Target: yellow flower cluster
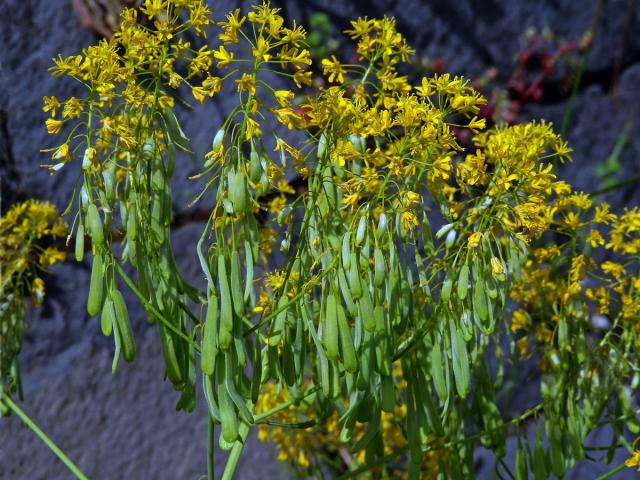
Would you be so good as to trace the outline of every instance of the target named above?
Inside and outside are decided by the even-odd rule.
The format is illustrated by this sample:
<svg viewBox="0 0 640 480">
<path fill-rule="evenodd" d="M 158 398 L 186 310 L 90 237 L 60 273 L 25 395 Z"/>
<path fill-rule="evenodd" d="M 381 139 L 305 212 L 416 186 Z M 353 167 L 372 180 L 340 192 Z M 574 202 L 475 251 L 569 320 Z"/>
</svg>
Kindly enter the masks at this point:
<svg viewBox="0 0 640 480">
<path fill-rule="evenodd" d="M 515 311 L 512 320 L 512 330 L 531 330 L 541 345 L 551 346 L 556 338 L 558 323 L 562 317 L 574 322 L 592 313 L 625 320 L 637 329 L 636 323 L 640 316 L 640 278 L 637 255 L 640 242 L 640 212 L 637 207 L 618 216 L 610 212 L 609 204 L 603 203 L 594 207 L 592 200 L 587 195 L 574 193 L 560 198 L 552 206 L 548 217 L 549 227 L 565 235 L 569 239 L 564 243 L 558 243 L 533 249 L 524 267 L 522 279 L 513 286 L 511 293 L 512 298 L 523 305 L 528 314 L 538 320 L 532 323 L 521 321 L 524 310 Z M 582 253 L 575 252 L 577 241 L 584 245 Z M 595 263 L 594 254 L 609 259 Z M 588 277 L 596 285 L 587 287 L 585 283 Z"/>
<path fill-rule="evenodd" d="M 366 432 L 366 425 L 356 422 L 350 441 L 346 441 L 340 436 L 344 424 L 335 410 L 323 423 L 304 429 L 284 428 L 286 424 L 293 425 L 313 420 L 316 414 L 313 395 L 300 402 L 299 406 L 292 405 L 276 414 L 272 419 L 283 426 L 263 424 L 258 424 L 258 439 L 263 442 L 271 441 L 278 446 L 278 460 L 288 462 L 302 475 L 309 475 L 315 470 L 319 450 L 328 458 L 332 459 L 328 464 L 336 474 L 345 473 L 351 468 L 366 464 L 365 450 L 353 451 L 353 447 Z M 396 405 L 394 412 L 381 412 L 382 455 L 392 455 L 403 450 L 407 445 L 405 430 L 406 426 L 406 404 Z M 256 407 L 256 413 L 262 413 L 290 401 L 290 392 L 285 388 L 279 388 L 272 381 L 264 385 Z M 423 479 L 437 479 L 440 460 L 447 457 L 447 450 L 439 446 L 439 440 L 433 436 L 432 442 L 439 447 L 425 452 L 420 468 Z M 373 468 L 358 478 L 378 478 L 382 475 L 403 475 L 406 471 L 401 462 Z M 396 378 L 400 395 L 406 388 L 406 383 Z M 397 376 L 401 372 L 397 365 L 394 371 Z"/>
<path fill-rule="evenodd" d="M 47 267 L 65 260 L 66 251 L 52 246 L 43 247 L 41 243 L 65 236 L 68 228 L 56 209 L 51 203 L 29 200 L 13 205 L 0 219 L 0 391 L 6 390 L 9 394 L 20 389 L 19 378 L 15 378 L 15 374 L 18 370 L 17 357 L 21 346 L 23 317 L 26 307 L 25 297 L 31 296 L 36 304 L 40 304 L 45 296 L 44 282 L 41 276 Z"/>
</svg>

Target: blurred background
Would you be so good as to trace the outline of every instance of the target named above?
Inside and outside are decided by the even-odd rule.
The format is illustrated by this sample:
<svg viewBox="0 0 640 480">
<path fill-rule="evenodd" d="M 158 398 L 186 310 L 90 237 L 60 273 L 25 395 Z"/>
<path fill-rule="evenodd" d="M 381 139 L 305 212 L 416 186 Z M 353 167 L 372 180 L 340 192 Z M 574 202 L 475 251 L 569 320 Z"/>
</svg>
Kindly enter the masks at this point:
<svg viewBox="0 0 640 480">
<path fill-rule="evenodd" d="M 640 204 L 640 2 L 636 0 L 456 0 L 340 0 L 273 0 L 287 20 L 305 26 L 314 58 L 333 54 L 350 61 L 354 50 L 341 33 L 357 16 L 392 16 L 417 53 L 406 73 L 415 78 L 445 72 L 463 75 L 490 100 L 481 113 L 490 122 L 515 123 L 532 119 L 550 120 L 574 150 L 573 162 L 561 167 L 561 176 L 580 191 L 597 194 L 617 211 Z M 194 479 L 205 473 L 206 417 L 202 401 L 193 415 L 175 412 L 176 395 L 162 379 L 163 374 L 155 329 L 149 329 L 140 308 L 130 310 L 138 341 L 139 359 L 110 376 L 112 345 L 99 334 L 98 320 L 89 318 L 85 306 L 90 264 L 69 262 L 55 267 L 47 280 L 47 295 L 44 307 L 29 312 L 21 361 L 26 398 L 23 407 L 91 479 Z M 55 177 L 39 165 L 48 162 L 48 155 L 39 151 L 55 143 L 45 132 L 42 96 L 53 95 L 64 98 L 79 93 L 76 84 L 52 78 L 47 71 L 54 56 L 75 54 L 117 28 L 119 12 L 124 4 L 136 4 L 135 0 L 0 0 L 0 207 L 4 213 L 13 202 L 29 198 L 49 199 L 62 209 L 80 169 L 67 168 Z M 0 419 L 0 479 L 70 479 L 68 471 L 15 416 Z M 195 189 L 186 177 L 195 172 L 228 107 L 222 95 L 213 102 L 181 117 L 196 156 L 184 159 L 182 174 L 177 168 L 174 211 L 186 214 Z M 238 468 L 238 478 L 289 478 L 285 465 L 277 462 L 274 449 L 252 437 Z M 195 283 L 202 282 L 193 249 L 203 225 L 193 220 L 174 230 L 172 241 L 184 275 Z M 584 462 L 571 471 L 570 478 L 594 478 L 611 468 Z M 235 8 L 249 9 L 250 2 L 209 1 L 216 19 Z M 493 478 L 493 462 L 479 451 L 477 461 L 478 478 Z M 535 394 L 524 384 L 512 402 Z M 626 452 L 619 452 L 612 465 L 624 462 Z M 635 478 L 631 469 L 613 478 Z M 602 432 L 602 444 L 610 439 Z M 222 464 L 225 453 L 216 456 Z"/>
</svg>

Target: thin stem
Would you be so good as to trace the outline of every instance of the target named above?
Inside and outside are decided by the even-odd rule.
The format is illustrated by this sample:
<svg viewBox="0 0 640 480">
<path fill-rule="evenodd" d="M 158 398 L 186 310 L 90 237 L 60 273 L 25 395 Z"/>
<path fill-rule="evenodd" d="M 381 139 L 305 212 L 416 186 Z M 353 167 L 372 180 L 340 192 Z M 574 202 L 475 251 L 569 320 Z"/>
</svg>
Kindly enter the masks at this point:
<svg viewBox="0 0 640 480">
<path fill-rule="evenodd" d="M 45 444 L 65 465 L 79 480 L 88 480 L 84 474 L 46 434 L 15 404 L 9 396 L 4 395 L 0 398 L 0 402 L 4 402 L 25 424 L 29 428 L 42 440 Z"/>
<path fill-rule="evenodd" d="M 195 343 L 192 338 L 190 338 L 172 324 L 150 303 L 146 299 L 137 288 L 130 277 L 126 274 L 120 265 L 116 261 L 115 266 L 121 277 L 132 291 L 141 301 L 148 312 L 152 314 L 168 328 L 183 339 L 198 352 L 200 352 L 200 346 Z"/>
<path fill-rule="evenodd" d="M 625 468 L 625 464 L 624 463 L 596 478 L 595 480 L 604 480 L 623 470 Z"/>
<path fill-rule="evenodd" d="M 621 187 L 640 181 L 640 175 L 636 175 L 629 178 L 619 181 L 614 184 L 598 190 L 589 194 L 590 197 L 598 196 L 618 189 Z"/>
<path fill-rule="evenodd" d="M 215 480 L 214 459 L 214 439 L 214 426 L 213 419 L 211 415 L 207 415 L 208 419 L 208 425 L 207 448 L 207 470 L 208 480 Z"/>
</svg>

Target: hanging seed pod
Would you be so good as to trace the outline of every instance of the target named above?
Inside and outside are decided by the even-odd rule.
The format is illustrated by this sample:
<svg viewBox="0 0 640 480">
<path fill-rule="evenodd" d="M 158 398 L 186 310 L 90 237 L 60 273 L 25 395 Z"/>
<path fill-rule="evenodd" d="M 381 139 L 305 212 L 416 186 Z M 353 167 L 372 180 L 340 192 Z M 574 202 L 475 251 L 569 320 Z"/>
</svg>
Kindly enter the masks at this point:
<svg viewBox="0 0 640 480">
<path fill-rule="evenodd" d="M 218 402 L 220 415 L 221 429 L 221 438 L 230 443 L 235 442 L 238 437 L 238 416 L 234 405 L 226 389 L 224 379 L 221 379 L 219 374 L 218 387 Z"/>
<path fill-rule="evenodd" d="M 108 292 L 102 308 L 101 318 L 100 320 L 101 330 L 104 336 L 110 336 L 112 332 L 114 321 L 115 323 L 115 311 L 113 302 Z"/>
<path fill-rule="evenodd" d="M 469 267 L 467 263 L 465 262 L 462 267 L 458 278 L 457 289 L 458 298 L 461 300 L 465 299 L 467 295 L 468 289 Z"/>
<path fill-rule="evenodd" d="M 317 153 L 318 159 L 322 160 L 325 156 L 327 152 L 327 137 L 325 132 L 323 132 L 320 137 L 318 143 Z"/>
<path fill-rule="evenodd" d="M 254 184 L 260 181 L 260 179 L 263 173 L 263 169 L 258 152 L 253 149 L 250 154 L 249 175 L 250 179 Z"/>
<path fill-rule="evenodd" d="M 96 254 L 93 259 L 87 306 L 87 312 L 92 316 L 97 315 L 101 310 L 104 293 L 104 275 L 103 258 L 101 254 Z"/>
<path fill-rule="evenodd" d="M 375 320 L 374 309 L 372 302 L 371 296 L 367 288 L 361 297 L 357 302 L 359 310 L 359 315 L 362 320 L 365 331 L 370 332 L 374 332 L 376 324 Z"/>
<path fill-rule="evenodd" d="M 80 222 L 77 229 L 75 240 L 75 257 L 76 261 L 81 262 L 84 257 L 84 242 L 85 238 L 84 225 Z"/>
<path fill-rule="evenodd" d="M 367 221 L 365 216 L 361 216 L 359 220 L 356 232 L 355 241 L 356 246 L 359 246 L 362 242 L 364 238 L 366 231 Z"/>
<path fill-rule="evenodd" d="M 245 284 L 243 296 L 243 300 L 245 304 L 248 303 L 252 293 L 253 288 L 254 266 L 254 262 L 251 247 L 248 241 L 245 239 L 245 268 L 246 266 L 245 275 Z"/>
<path fill-rule="evenodd" d="M 122 295 L 118 289 L 112 289 L 111 294 L 115 309 L 116 321 L 118 328 L 118 332 L 121 342 L 123 356 L 126 362 L 131 362 L 135 359 L 136 353 L 136 348 L 135 341 L 129 320 L 128 311 Z"/>
<path fill-rule="evenodd" d="M 217 356 L 218 330 L 218 298 L 214 295 L 210 293 L 208 301 L 205 323 L 203 329 L 201 353 L 201 368 L 204 375 L 213 375 L 215 368 L 215 361 Z"/>
<path fill-rule="evenodd" d="M 212 151 L 216 153 L 218 153 L 221 149 L 224 138 L 225 132 L 224 128 L 220 128 L 216 133 L 213 140 L 212 145 Z"/>
<path fill-rule="evenodd" d="M 96 246 L 100 246 L 104 245 L 104 231 L 102 222 L 97 208 L 95 204 L 91 203 L 87 209 L 87 218 L 89 230 L 90 235 L 92 240 L 92 244 Z"/>
<path fill-rule="evenodd" d="M 377 227 L 375 234 L 376 240 L 379 242 L 383 239 L 387 232 L 388 224 L 388 222 L 386 214 L 384 212 L 380 214 L 380 215 Z"/>
<path fill-rule="evenodd" d="M 351 252 L 350 244 L 351 236 L 351 232 L 346 232 L 342 239 L 341 250 L 341 257 L 342 265 L 343 269 L 347 270 L 350 268 Z"/>
<path fill-rule="evenodd" d="M 220 323 L 219 342 L 220 348 L 225 350 L 228 349 L 232 342 L 233 338 L 232 334 L 233 330 L 233 307 L 226 270 L 226 263 L 223 255 L 219 255 L 217 260 L 218 270 L 218 277 L 220 297 L 220 304 L 221 308 L 220 315 Z"/>
<path fill-rule="evenodd" d="M 178 356 L 178 346 L 173 335 L 164 324 L 158 322 L 158 330 L 160 338 L 161 349 L 165 365 L 165 373 L 167 378 L 171 381 L 174 386 L 182 386 L 184 379 L 183 374 Z M 184 369 L 188 371 L 188 367 Z"/>
<path fill-rule="evenodd" d="M 239 171 L 229 170 L 228 177 L 228 185 L 229 199 L 233 207 L 234 214 L 241 214 L 246 213 L 250 205 L 248 188 L 247 190 L 246 178 L 243 172 Z"/>
<path fill-rule="evenodd" d="M 342 269 L 338 269 L 338 282 L 343 299 L 348 312 L 351 317 L 355 317 L 357 314 L 357 308 L 353 300 L 349 286 L 347 282 L 345 273 Z"/>
<path fill-rule="evenodd" d="M 351 253 L 349 273 L 349 282 L 351 293 L 354 299 L 358 299 L 362 296 L 363 292 L 363 286 L 361 282 L 360 273 L 358 269 L 358 261 L 356 252 L 352 251 Z"/>
<path fill-rule="evenodd" d="M 382 410 L 389 413 L 393 412 L 396 403 L 395 386 L 392 376 L 381 376 L 380 388 L 381 406 Z"/>
<path fill-rule="evenodd" d="M 244 314 L 244 294 L 241 289 L 240 268 L 239 252 L 234 249 L 231 253 L 231 257 L 230 286 L 234 309 L 235 314 L 241 318 Z"/>
<path fill-rule="evenodd" d="M 346 315 L 342 306 L 343 305 L 337 304 L 337 324 L 339 332 L 340 342 L 340 347 L 342 355 L 342 362 L 344 367 L 347 372 L 354 373 L 357 371 L 358 367 L 356 352 L 354 346 L 350 328 L 346 319 Z"/>
<path fill-rule="evenodd" d="M 455 322 L 449 320 L 449 324 L 451 336 L 452 360 L 456 390 L 460 397 L 465 398 L 469 391 L 469 386 L 470 378 L 468 354 L 463 335 L 459 328 L 456 327 Z"/>
<path fill-rule="evenodd" d="M 379 247 L 376 247 L 374 251 L 374 276 L 373 283 L 375 287 L 380 288 L 384 284 L 385 274 L 385 260 L 382 251 Z"/>
<path fill-rule="evenodd" d="M 327 358 L 333 361 L 337 361 L 339 357 L 339 340 L 337 304 L 334 294 L 330 292 L 327 297 L 326 303 L 324 329 L 322 333 Z"/>
</svg>

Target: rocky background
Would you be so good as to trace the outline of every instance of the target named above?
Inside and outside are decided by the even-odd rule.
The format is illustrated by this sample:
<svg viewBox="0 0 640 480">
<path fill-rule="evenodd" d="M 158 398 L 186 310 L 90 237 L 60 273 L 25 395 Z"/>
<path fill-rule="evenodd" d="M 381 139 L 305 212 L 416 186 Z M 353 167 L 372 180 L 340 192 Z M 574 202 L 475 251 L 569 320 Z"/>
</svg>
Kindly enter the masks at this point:
<svg viewBox="0 0 640 480">
<path fill-rule="evenodd" d="M 496 115 L 514 119 L 545 118 L 560 128 L 569 103 L 572 82 L 585 50 L 578 47 L 543 76 L 540 92 L 529 95 L 516 80 L 519 66 L 526 67 L 526 88 L 544 68 L 545 52 L 553 54 L 553 47 L 535 46 L 526 33 L 544 35 L 545 30 L 584 47 L 585 33 L 595 26 L 593 40 L 566 136 L 574 150 L 574 162 L 564 167 L 563 175 L 578 188 L 590 193 L 607 186 L 607 182 L 631 178 L 640 172 L 640 6 L 638 0 L 610 0 L 602 1 L 580 0 L 501 1 L 495 0 L 341 0 L 276 0 L 287 18 L 307 26 L 317 11 L 328 14 L 336 38 L 354 17 L 392 15 L 420 56 L 415 69 L 443 70 L 477 79 L 493 79 L 483 91 L 495 100 Z M 155 329 L 149 329 L 139 308 L 130 309 L 138 344 L 139 357 L 133 365 L 121 365 L 114 378 L 109 374 L 113 345 L 100 335 L 96 319 L 88 318 L 85 308 L 90 263 L 70 263 L 56 267 L 47 282 L 48 297 L 42 309 L 29 312 L 22 359 L 26 400 L 22 407 L 92 479 L 195 479 L 205 473 L 206 418 L 202 401 L 192 416 L 174 411 L 176 396 L 163 378 Z M 75 54 L 99 37 L 83 26 L 67 0 L 0 0 L 0 180 L 3 211 L 14 201 L 30 197 L 52 200 L 61 208 L 79 172 L 70 168 L 53 177 L 39 166 L 49 158 L 39 150 L 53 145 L 45 131 L 42 95 L 71 96 L 74 92 L 72 82 L 53 79 L 47 72 L 52 56 Z M 0 479 L 70 479 L 70 473 L 15 416 L 0 420 Z M 192 139 L 196 157 L 184 160 L 175 185 L 175 209 L 182 213 L 195 190 L 186 177 L 195 171 L 195 163 L 207 149 L 225 111 L 224 99 L 215 105 L 197 109 L 184 119 L 184 129 Z M 276 462 L 274 449 L 253 438 L 240 461 L 237 478 L 262 480 L 290 477 L 284 466 Z M 188 279 L 201 282 L 193 247 L 203 225 L 192 223 L 175 230 L 173 238 L 177 256 Z M 615 209 L 640 204 L 639 183 L 630 183 L 605 194 Z M 611 468 L 584 462 L 576 467 L 569 478 L 594 478 Z M 478 478 L 494 478 L 493 461 L 478 453 Z M 514 411 L 536 391 L 523 382 L 511 401 Z M 217 16 L 246 2 L 211 1 Z M 598 432 L 591 444 L 607 444 L 608 432 Z M 630 469 L 613 478 L 636 478 Z M 612 465 L 617 465 L 627 457 L 620 451 Z M 87 4 L 110 3 L 103 0 L 79 0 Z M 521 54 L 535 53 L 527 62 Z M 492 93 L 494 86 L 503 86 L 497 94 Z M 619 153 L 610 158 L 616 144 Z"/>
</svg>

